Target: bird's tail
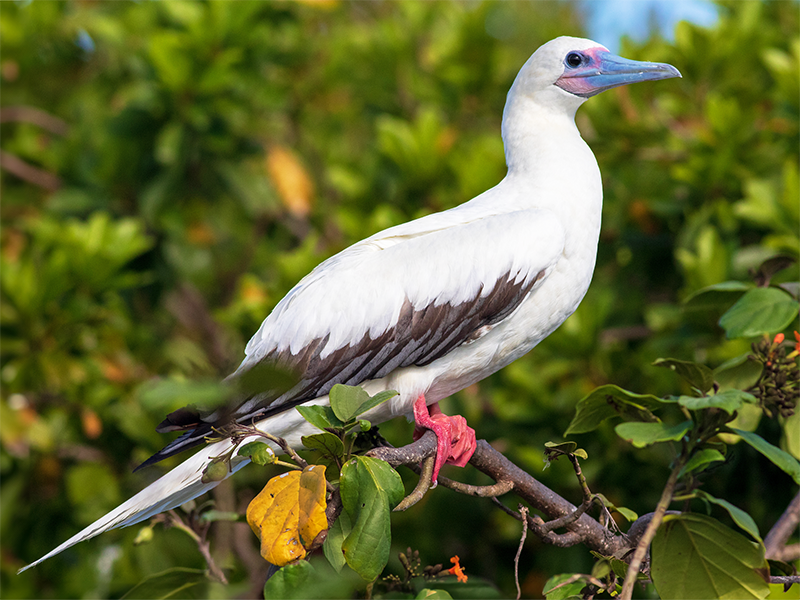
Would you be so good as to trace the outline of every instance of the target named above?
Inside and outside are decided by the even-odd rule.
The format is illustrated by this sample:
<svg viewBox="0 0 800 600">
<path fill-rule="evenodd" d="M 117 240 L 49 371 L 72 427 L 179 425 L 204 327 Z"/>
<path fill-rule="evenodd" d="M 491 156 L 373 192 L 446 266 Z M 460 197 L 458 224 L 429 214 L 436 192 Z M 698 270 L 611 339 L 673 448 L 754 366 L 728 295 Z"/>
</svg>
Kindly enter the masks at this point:
<svg viewBox="0 0 800 600">
<path fill-rule="evenodd" d="M 203 472 L 213 458 L 223 455 L 231 450 L 233 443 L 229 437 L 206 445 L 195 454 L 127 501 L 93 523 L 41 558 L 23 568 L 19 572 L 26 570 L 80 542 L 94 537 L 106 531 L 135 524 L 185 503 L 214 488 L 220 481 L 202 483 Z M 287 410 L 267 417 L 254 425 L 257 429 L 285 439 L 291 447 L 302 448 L 302 437 L 319 431 L 311 425 L 296 410 Z M 230 459 L 230 469 L 226 478 L 250 462 L 248 458 L 234 454 Z M 266 441 L 257 434 L 240 440 L 241 445 L 257 439 Z M 306 404 L 327 404 L 326 395 Z M 274 444 L 268 442 L 276 452 L 280 451 Z"/>
<path fill-rule="evenodd" d="M 19 570 L 20 573 L 80 542 L 94 537 L 106 531 L 135 524 L 185 503 L 214 488 L 220 481 L 205 483 L 201 481 L 204 470 L 212 458 L 223 454 L 231 449 L 232 443 L 229 438 L 208 445 L 137 494 L 69 539 L 41 558 Z M 249 462 L 248 458 L 233 456 L 229 476 Z"/>
</svg>

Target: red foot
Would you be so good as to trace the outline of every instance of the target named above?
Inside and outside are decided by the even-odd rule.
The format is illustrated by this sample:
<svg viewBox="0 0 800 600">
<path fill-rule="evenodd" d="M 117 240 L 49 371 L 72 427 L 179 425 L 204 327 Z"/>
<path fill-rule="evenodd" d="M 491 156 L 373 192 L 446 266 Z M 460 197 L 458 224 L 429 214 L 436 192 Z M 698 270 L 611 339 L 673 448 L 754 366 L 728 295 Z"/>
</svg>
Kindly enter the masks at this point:
<svg viewBox="0 0 800 600">
<path fill-rule="evenodd" d="M 461 415 L 448 416 L 443 414 L 437 402 L 428 407 L 424 395 L 421 395 L 414 404 L 414 414 L 416 425 L 413 437 L 414 441 L 419 439 L 428 428 L 437 435 L 437 453 L 435 461 L 432 482 L 436 484 L 441 467 L 445 464 L 451 464 L 462 467 L 466 465 L 476 449 L 476 440 L 475 431 L 467 425 L 466 419 Z"/>
</svg>

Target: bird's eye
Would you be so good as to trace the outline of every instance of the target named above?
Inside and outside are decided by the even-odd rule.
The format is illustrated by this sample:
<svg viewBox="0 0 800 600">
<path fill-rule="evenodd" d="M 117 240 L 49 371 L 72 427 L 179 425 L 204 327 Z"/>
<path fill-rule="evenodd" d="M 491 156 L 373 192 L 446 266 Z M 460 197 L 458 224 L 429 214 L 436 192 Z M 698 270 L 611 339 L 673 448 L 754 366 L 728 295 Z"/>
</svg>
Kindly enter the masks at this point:
<svg viewBox="0 0 800 600">
<path fill-rule="evenodd" d="M 574 68 L 580 66 L 583 62 L 584 57 L 580 54 L 576 52 L 570 52 L 566 57 L 565 61 L 568 66 Z"/>
</svg>

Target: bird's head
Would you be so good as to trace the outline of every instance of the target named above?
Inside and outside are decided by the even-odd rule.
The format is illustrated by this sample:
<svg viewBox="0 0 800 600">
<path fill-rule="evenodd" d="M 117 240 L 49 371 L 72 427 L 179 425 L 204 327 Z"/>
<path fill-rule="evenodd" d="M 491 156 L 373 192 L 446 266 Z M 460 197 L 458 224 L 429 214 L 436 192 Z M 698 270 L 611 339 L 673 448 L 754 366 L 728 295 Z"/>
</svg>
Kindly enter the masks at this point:
<svg viewBox="0 0 800 600">
<path fill-rule="evenodd" d="M 629 60 L 616 55 L 603 46 L 591 40 L 571 37 L 559 37 L 541 46 L 531 57 L 520 72 L 514 85 L 515 93 L 531 97 L 550 97 L 550 102 L 571 105 L 579 105 L 587 98 L 611 88 L 637 82 L 681 77 L 680 72 L 669 64 Z"/>
</svg>

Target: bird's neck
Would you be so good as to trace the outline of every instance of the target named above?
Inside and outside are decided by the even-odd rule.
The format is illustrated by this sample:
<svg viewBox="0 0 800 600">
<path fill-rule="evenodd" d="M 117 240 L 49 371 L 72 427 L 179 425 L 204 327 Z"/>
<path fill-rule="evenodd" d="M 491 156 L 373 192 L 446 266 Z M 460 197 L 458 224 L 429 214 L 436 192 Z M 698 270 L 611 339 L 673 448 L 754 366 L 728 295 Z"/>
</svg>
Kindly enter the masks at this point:
<svg viewBox="0 0 800 600">
<path fill-rule="evenodd" d="M 512 87 L 503 113 L 502 132 L 507 164 L 510 174 L 526 176 L 543 177 L 556 166 L 558 174 L 563 170 L 573 171 L 588 167 L 583 163 L 590 162 L 596 167 L 593 155 L 581 137 L 574 120 L 575 113 L 583 100 L 576 98 L 576 103 L 566 106 L 552 98 L 552 94 L 542 93 L 533 97 L 517 93 Z"/>
<path fill-rule="evenodd" d="M 580 105 L 579 101 L 570 107 L 558 106 L 550 108 L 542 99 L 510 94 L 504 113 L 502 130 L 508 168 L 508 174 L 502 185 L 516 191 L 517 201 L 527 208 L 545 208 L 559 214 L 564 222 L 570 224 L 569 231 L 594 238 L 595 249 L 599 234 L 602 205 L 602 181 L 595 157 L 581 136 L 574 122 L 575 112 Z M 577 238 L 575 244 L 584 245 Z"/>
</svg>

